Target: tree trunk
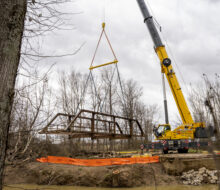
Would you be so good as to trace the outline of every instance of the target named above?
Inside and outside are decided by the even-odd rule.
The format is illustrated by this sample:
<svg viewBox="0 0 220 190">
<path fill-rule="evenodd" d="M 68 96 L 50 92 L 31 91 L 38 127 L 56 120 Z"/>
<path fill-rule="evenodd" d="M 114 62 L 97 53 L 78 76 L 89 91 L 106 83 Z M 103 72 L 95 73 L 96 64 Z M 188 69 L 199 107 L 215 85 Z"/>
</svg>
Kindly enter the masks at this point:
<svg viewBox="0 0 220 190">
<path fill-rule="evenodd" d="M 10 116 L 13 100 L 15 81 L 18 67 L 20 58 L 20 54 L 21 44 L 24 27 L 24 23 L 26 11 L 26 0 L 21 0 L 17 1 L 13 0 L 1 0 L 0 5 L 0 66 L 0 190 L 2 189 L 4 165 L 6 154 L 8 134 L 10 122 Z"/>
</svg>

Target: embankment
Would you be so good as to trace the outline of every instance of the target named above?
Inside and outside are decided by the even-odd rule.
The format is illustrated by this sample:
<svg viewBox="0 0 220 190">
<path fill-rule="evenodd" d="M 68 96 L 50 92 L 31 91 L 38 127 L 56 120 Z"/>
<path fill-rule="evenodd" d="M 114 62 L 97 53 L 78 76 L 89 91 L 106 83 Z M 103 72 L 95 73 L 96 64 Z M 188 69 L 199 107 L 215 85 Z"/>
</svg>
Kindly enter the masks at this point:
<svg viewBox="0 0 220 190">
<path fill-rule="evenodd" d="M 84 186 L 88 186 L 93 187 L 97 186 L 102 187 L 134 187 L 148 185 L 155 185 L 155 182 L 157 185 L 172 184 L 177 184 L 176 178 L 173 176 L 166 175 L 163 171 L 162 165 L 160 163 L 150 164 L 136 164 L 132 165 L 112 166 L 90 167 L 68 165 L 43 163 L 33 162 L 25 165 L 14 168 L 10 166 L 7 167 L 5 180 L 5 184 L 32 183 L 44 185 L 63 185 Z"/>
<path fill-rule="evenodd" d="M 75 186 L 106 187 L 131 187 L 160 185 L 173 184 L 182 184 L 181 178 L 181 174 L 192 169 L 197 170 L 200 168 L 204 167 L 210 170 L 215 170 L 215 163 L 211 156 L 212 155 L 194 154 L 172 154 L 168 155 L 160 155 L 160 163 L 144 164 L 120 165 L 92 167 L 68 165 L 62 164 L 57 164 L 33 162 L 14 167 L 8 165 L 5 174 L 5 183 L 8 184 L 28 183 L 46 185 L 71 185 Z"/>
<path fill-rule="evenodd" d="M 209 170 L 215 170 L 216 168 L 216 162 L 220 163 L 220 154 L 218 157 L 217 155 L 217 160 L 214 160 L 212 155 L 208 154 L 168 154 L 166 155 L 161 155 L 160 158 L 160 162 L 163 166 L 165 173 L 172 175 L 178 176 L 182 174 L 182 173 L 193 169 L 194 170 L 199 170 L 199 169 L 204 167 Z"/>
</svg>

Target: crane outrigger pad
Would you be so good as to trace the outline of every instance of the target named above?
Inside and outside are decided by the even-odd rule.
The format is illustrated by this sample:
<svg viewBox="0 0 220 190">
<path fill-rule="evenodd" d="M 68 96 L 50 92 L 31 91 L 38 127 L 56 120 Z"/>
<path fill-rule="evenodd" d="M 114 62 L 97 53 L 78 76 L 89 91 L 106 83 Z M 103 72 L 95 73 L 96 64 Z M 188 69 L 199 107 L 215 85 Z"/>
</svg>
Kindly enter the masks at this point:
<svg viewBox="0 0 220 190">
<path fill-rule="evenodd" d="M 51 120 L 38 134 L 49 134 L 64 135 L 68 135 L 72 138 L 84 138 L 99 139 L 103 138 L 118 139 L 128 139 L 134 137 L 144 137 L 144 133 L 142 128 L 138 120 L 110 114 L 98 112 L 87 110 L 81 110 L 75 115 L 61 113 L 57 113 Z"/>
</svg>

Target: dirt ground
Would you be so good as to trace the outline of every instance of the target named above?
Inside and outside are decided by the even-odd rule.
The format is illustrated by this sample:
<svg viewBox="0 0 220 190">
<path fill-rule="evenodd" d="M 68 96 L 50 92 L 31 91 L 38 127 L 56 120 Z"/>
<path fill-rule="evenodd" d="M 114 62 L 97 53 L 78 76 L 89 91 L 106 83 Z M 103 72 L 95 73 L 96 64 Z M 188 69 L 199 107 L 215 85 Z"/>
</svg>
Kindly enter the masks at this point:
<svg viewBox="0 0 220 190">
<path fill-rule="evenodd" d="M 214 160 L 212 155 L 208 154 L 191 154 L 187 153 L 189 154 L 172 154 L 160 155 L 160 162 L 163 166 L 164 169 L 167 174 L 176 176 L 180 175 L 184 172 L 188 171 L 192 169 L 197 170 L 203 167 L 204 167 L 210 170 L 215 170 L 216 168 L 216 162 L 220 163 L 220 155 L 216 157 L 216 160 Z"/>
<path fill-rule="evenodd" d="M 27 164 L 14 167 L 8 165 L 5 172 L 4 184 L 26 184 L 53 185 L 70 185 L 74 186 L 105 187 L 127 187 L 150 186 L 155 185 L 178 184 L 178 178 L 176 177 L 165 174 L 162 164 L 158 163 L 154 164 L 140 164 L 130 165 L 116 166 L 94 167 L 86 167 L 69 165 L 32 162 Z"/>
<path fill-rule="evenodd" d="M 120 165 L 116 166 L 89 167 L 59 164 L 54 164 L 34 162 L 28 163 L 22 165 L 16 166 L 11 165 L 6 167 L 5 176 L 5 184 L 27 184 L 50 185 L 67 185 L 76 186 L 99 187 L 134 187 L 145 186 L 164 185 L 174 185 L 183 183 L 179 180 L 182 173 L 193 169 L 195 170 L 204 167 L 210 170 L 216 170 L 216 163 L 213 159 L 212 155 L 204 154 L 168 154 L 166 155 L 160 155 L 160 163 L 148 164 Z M 217 162 L 220 162 L 220 157 L 219 155 Z"/>
</svg>

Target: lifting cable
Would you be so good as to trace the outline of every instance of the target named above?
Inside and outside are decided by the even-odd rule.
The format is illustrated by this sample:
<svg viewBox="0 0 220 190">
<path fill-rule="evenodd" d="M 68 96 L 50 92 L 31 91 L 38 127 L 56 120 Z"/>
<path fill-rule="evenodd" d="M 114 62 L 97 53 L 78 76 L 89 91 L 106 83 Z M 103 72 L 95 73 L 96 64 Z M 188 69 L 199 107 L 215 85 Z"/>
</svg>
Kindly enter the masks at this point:
<svg viewBox="0 0 220 190">
<path fill-rule="evenodd" d="M 152 14 L 153 20 L 155 24 L 161 33 L 162 38 L 165 42 L 165 46 L 166 45 L 171 57 L 172 57 L 172 59 L 176 68 L 178 71 L 180 75 L 180 77 L 188 94 L 190 93 L 190 91 L 184 79 L 184 77 L 175 58 L 169 45 L 166 39 L 167 39 L 167 38 L 163 32 L 162 30 L 162 26 L 160 24 L 155 18 L 156 18 L 153 10 L 147 0 L 146 2 L 147 4 L 150 9 Z"/>
<path fill-rule="evenodd" d="M 113 49 L 109 39 L 105 31 L 105 23 L 102 23 L 102 31 L 96 47 L 94 55 L 90 65 L 90 68 L 88 69 L 92 70 L 96 68 L 102 67 L 105 66 L 112 64 L 117 64 L 118 62 L 118 61 L 116 57 L 115 53 Z M 97 51 L 99 47 L 99 46 L 103 35 L 103 33 L 106 38 L 112 53 L 114 57 L 114 61 L 110 62 L 95 66 L 93 66 L 94 60 L 96 56 Z"/>
<path fill-rule="evenodd" d="M 85 85 L 84 83 L 84 87 L 81 99 L 80 100 L 78 103 L 76 110 L 76 114 L 78 111 L 78 110 L 84 99 L 84 97 L 86 93 L 88 85 L 90 79 L 93 84 L 94 92 L 95 90 L 95 95 L 98 101 L 98 105 L 97 110 L 98 112 L 100 110 L 102 113 L 102 110 L 106 101 L 108 93 L 110 92 L 110 85 L 107 90 L 107 91 L 103 100 L 101 100 L 101 98 L 98 93 L 94 78 L 92 73 L 93 69 L 99 68 L 105 66 L 114 64 L 117 67 L 115 67 L 111 77 L 110 78 L 111 82 L 112 81 L 115 73 L 115 71 L 117 71 L 118 81 L 120 85 L 122 95 L 122 99 L 119 94 L 119 96 L 122 100 L 122 102 L 123 108 L 126 113 L 127 117 L 129 116 L 126 107 L 125 94 L 123 88 L 121 79 L 118 67 L 117 65 L 118 61 L 115 53 L 108 37 L 105 30 L 105 26 L 106 8 L 106 1 L 108 0 L 104 0 L 103 3 L 103 17 L 102 30 L 96 46 L 94 54 L 89 68 L 90 72 L 89 73 Z M 113 55 L 114 59 L 113 61 L 99 65 L 94 66 L 93 64 L 99 47 L 101 41 L 103 36 L 105 37 Z"/>
<path fill-rule="evenodd" d="M 126 110 L 127 110 L 124 96 L 124 92 L 123 88 L 119 71 L 118 66 L 117 67 L 118 60 L 112 46 L 110 41 L 106 33 L 105 28 L 105 23 L 102 23 L 102 31 L 96 47 L 94 55 L 92 61 L 90 65 L 90 71 L 92 71 L 94 69 L 109 65 L 114 64 L 116 66 L 111 77 L 111 82 L 114 76 L 115 70 L 117 71 L 118 79 L 120 86 L 122 94 L 122 103 L 125 111 Z M 114 61 L 99 65 L 95 66 L 93 66 L 94 61 L 100 44 L 101 40 L 103 36 L 104 33 L 104 37 L 105 36 L 112 53 L 114 57 Z M 99 107 L 100 105 L 99 109 L 102 113 L 102 110 L 104 106 L 105 101 L 107 97 L 108 92 L 110 91 L 110 86 L 107 90 L 107 92 L 103 100 L 103 102 L 102 104 L 100 99 Z M 93 78 L 93 82 L 95 89 L 96 89 L 94 80 Z M 97 89 L 96 92 L 96 96 L 99 97 L 97 91 Z M 127 117 L 128 117 L 128 113 L 126 112 Z"/>
<path fill-rule="evenodd" d="M 107 98 L 107 95 L 110 90 L 110 87 L 108 88 L 104 98 L 102 101 L 101 98 L 98 93 L 94 78 L 92 72 L 94 69 L 110 65 L 114 64 L 115 66 L 115 67 L 111 76 L 110 79 L 112 81 L 116 70 L 117 72 L 118 80 L 120 87 L 122 95 L 122 105 L 123 105 L 126 116 L 129 117 L 129 115 L 126 108 L 125 94 L 124 92 L 122 83 L 119 71 L 118 66 L 117 67 L 118 60 L 112 46 L 110 41 L 106 33 L 105 28 L 105 24 L 103 21 L 102 26 L 102 30 L 96 46 L 94 54 L 90 65 L 89 70 L 90 70 L 86 81 L 84 85 L 82 96 L 79 102 L 78 103 L 76 110 L 76 114 L 78 112 L 79 108 L 83 101 L 86 93 L 89 81 L 90 79 L 92 83 L 95 93 L 95 95 L 98 101 L 98 106 L 97 111 L 99 111 L 100 109 L 101 113 Z M 114 58 L 114 60 L 110 62 L 99 65 L 93 65 L 99 46 L 103 36 L 105 37 L 112 53 Z"/>
<path fill-rule="evenodd" d="M 117 58 L 116 57 L 115 53 L 113 49 L 109 39 L 105 31 L 105 24 L 103 21 L 102 25 L 102 29 L 101 34 L 98 41 L 93 57 L 89 68 L 91 75 L 92 80 L 95 92 L 95 94 L 99 102 L 98 104 L 98 108 L 97 112 L 99 109 L 102 113 L 102 108 L 104 105 L 104 101 L 102 107 L 101 104 L 102 104 L 101 99 L 98 94 L 94 79 L 92 73 L 93 69 L 99 68 L 102 67 L 113 64 L 117 64 L 118 62 Z M 114 61 L 113 61 L 99 65 L 94 66 L 93 64 L 99 47 L 100 43 L 102 39 L 103 35 L 104 35 L 107 41 L 112 53 L 114 57 Z M 114 73 L 114 71 L 111 77 L 111 81 L 112 80 Z M 106 100 L 106 97 L 108 93 L 106 93 L 104 100 L 105 98 Z M 108 88 L 107 92 L 110 90 Z"/>
<path fill-rule="evenodd" d="M 163 32 L 162 29 L 162 27 L 158 21 L 157 21 L 153 10 L 147 0 L 146 2 L 151 11 L 153 18 L 154 21 L 156 25 L 161 33 L 161 35 L 163 39 L 164 40 L 170 54 L 177 69 L 180 74 L 180 78 L 181 78 L 186 90 L 188 93 L 189 95 L 190 90 L 189 90 L 185 81 L 182 73 L 172 52 L 171 48 L 170 48 L 168 43 L 166 39 L 167 39 L 167 38 Z M 181 23 L 181 20 L 180 21 Z"/>
<path fill-rule="evenodd" d="M 102 105 L 101 103 L 100 105 L 100 109 L 99 109 L 102 113 L 102 110 L 106 101 L 107 97 L 108 94 L 110 90 L 110 85 L 109 88 L 108 88 L 104 98 L 103 101 Z M 113 70 L 113 72 L 111 76 L 110 81 L 114 80 L 113 79 L 116 68 Z M 116 65 L 117 65 L 117 64 L 116 63 Z"/>
</svg>

